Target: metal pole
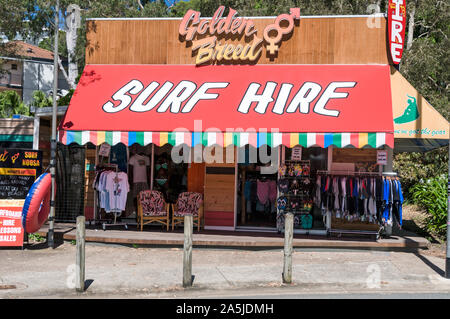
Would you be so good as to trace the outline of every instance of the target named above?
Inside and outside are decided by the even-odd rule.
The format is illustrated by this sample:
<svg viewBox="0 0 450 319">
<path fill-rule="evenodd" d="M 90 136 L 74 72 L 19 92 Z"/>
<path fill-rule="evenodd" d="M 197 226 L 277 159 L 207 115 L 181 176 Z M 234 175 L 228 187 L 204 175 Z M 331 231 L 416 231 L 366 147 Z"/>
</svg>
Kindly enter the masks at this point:
<svg viewBox="0 0 450 319">
<path fill-rule="evenodd" d="M 446 260 L 445 277 L 450 280 L 450 247 L 449 243 L 450 233 L 450 142 L 449 144 L 449 155 L 448 170 L 449 168 L 448 177 L 448 191 L 447 212 L 447 238 L 446 243 L 447 247 L 446 252 Z"/>
<path fill-rule="evenodd" d="M 51 150 L 50 171 L 52 180 L 51 181 L 51 200 L 50 205 L 49 228 L 47 238 L 49 247 L 54 248 L 54 228 L 55 206 L 55 197 L 56 183 L 55 176 L 56 154 L 56 132 L 57 110 L 57 102 L 58 72 L 58 42 L 59 20 L 59 0 L 56 0 L 55 13 L 55 29 L 54 52 L 54 63 L 53 94 L 52 126 L 51 141 Z"/>
</svg>

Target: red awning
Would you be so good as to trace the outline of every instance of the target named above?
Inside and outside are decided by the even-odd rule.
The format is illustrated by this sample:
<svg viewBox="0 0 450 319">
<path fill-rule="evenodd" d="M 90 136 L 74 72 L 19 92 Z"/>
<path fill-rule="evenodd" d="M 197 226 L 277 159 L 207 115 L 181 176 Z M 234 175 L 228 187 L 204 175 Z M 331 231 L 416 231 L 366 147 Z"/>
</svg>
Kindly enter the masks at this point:
<svg viewBox="0 0 450 319">
<path fill-rule="evenodd" d="M 393 123 L 389 65 L 233 65 L 196 67 L 192 65 L 87 65 L 83 73 L 60 128 L 60 140 L 66 143 L 74 141 L 78 143 L 108 141 L 107 135 L 111 135 L 110 142 L 139 142 L 143 144 L 155 141 L 155 134 L 168 134 L 166 142 L 170 142 L 170 133 L 183 132 L 184 136 L 195 133 L 208 132 L 216 134 L 224 133 L 223 139 L 232 139 L 235 145 L 235 136 L 241 132 L 250 133 L 279 134 L 280 143 L 287 144 L 306 142 L 305 146 L 320 145 L 316 140 L 323 140 L 322 146 L 326 147 L 326 140 L 340 147 L 351 145 L 361 147 L 367 144 L 376 147 L 384 145 L 393 146 Z M 192 145 L 196 139 L 193 134 L 189 139 Z M 136 139 L 137 135 L 142 137 L 142 142 Z M 205 143 L 204 138 L 200 137 L 200 142 Z M 217 142 L 217 136 L 212 139 Z"/>
</svg>

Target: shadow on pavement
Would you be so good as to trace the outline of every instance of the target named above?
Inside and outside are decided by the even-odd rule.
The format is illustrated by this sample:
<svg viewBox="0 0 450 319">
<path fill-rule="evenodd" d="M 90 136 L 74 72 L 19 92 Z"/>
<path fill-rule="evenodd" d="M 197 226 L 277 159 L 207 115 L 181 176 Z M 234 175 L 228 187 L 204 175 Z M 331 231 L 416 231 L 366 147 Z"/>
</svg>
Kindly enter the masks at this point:
<svg viewBox="0 0 450 319">
<path fill-rule="evenodd" d="M 445 271 L 441 269 L 441 268 L 437 266 L 429 260 L 424 256 L 418 253 L 413 253 L 428 266 L 439 275 L 441 276 L 445 276 Z"/>
<path fill-rule="evenodd" d="M 76 228 L 77 227 L 73 227 L 69 229 L 67 229 L 64 231 L 59 231 L 55 230 L 54 235 L 54 247 L 55 249 L 64 244 L 64 234 L 69 232 Z M 30 250 L 46 249 L 49 248 L 48 241 L 43 242 L 35 243 L 30 243 L 24 244 L 24 248 Z"/>
<path fill-rule="evenodd" d="M 93 279 L 88 279 L 86 280 L 85 281 L 85 290 L 86 290 L 91 286 L 94 281 Z"/>
</svg>

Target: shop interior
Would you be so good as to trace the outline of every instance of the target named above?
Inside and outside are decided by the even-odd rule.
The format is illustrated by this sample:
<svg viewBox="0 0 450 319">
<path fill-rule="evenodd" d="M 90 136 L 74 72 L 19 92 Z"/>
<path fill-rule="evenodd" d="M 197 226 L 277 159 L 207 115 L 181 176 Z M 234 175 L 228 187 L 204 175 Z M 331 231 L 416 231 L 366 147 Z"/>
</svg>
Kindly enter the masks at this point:
<svg viewBox="0 0 450 319">
<path fill-rule="evenodd" d="M 278 232 L 284 232 L 284 214 L 291 211 L 294 215 L 294 233 L 325 234 L 333 228 L 351 228 L 378 231 L 381 219 L 380 192 L 376 188 L 382 183 L 398 181 L 382 176 L 381 168 L 376 161 L 377 149 L 347 149 L 314 147 L 306 148 L 298 146 L 291 148 L 282 146 L 277 149 L 275 169 L 269 173 L 263 172 L 271 163 L 266 162 L 274 150 L 267 146 L 265 152 L 248 145 L 240 149 L 236 166 L 228 164 L 219 164 L 216 168 L 207 165 L 205 182 L 195 173 L 201 189 L 205 188 L 204 202 L 209 203 L 209 210 L 214 212 L 214 205 L 220 205 L 216 211 L 223 211 L 223 177 L 214 177 L 229 171 L 231 175 L 226 175 L 230 193 L 225 197 L 228 199 L 235 194 L 236 204 L 227 211 L 235 217 L 233 229 Z M 188 163 L 175 164 L 171 159 L 172 146 L 168 144 L 161 147 L 152 144 L 145 146 L 134 144 L 129 147 L 122 144 L 111 146 L 105 143 L 95 149 L 95 177 L 91 176 L 94 196 L 94 221 L 109 226 L 136 224 L 137 211 L 137 197 L 140 191 L 151 189 L 161 191 L 166 203 L 175 204 L 179 194 L 188 191 Z M 124 191 L 117 203 L 108 202 L 104 196 L 105 187 L 109 187 L 107 175 L 114 179 L 117 189 L 109 191 Z M 195 166 L 205 172 L 205 166 Z M 123 180 L 123 184 L 117 183 L 116 179 Z"/>
<path fill-rule="evenodd" d="M 251 146 L 247 145 L 245 149 L 245 160 L 238 163 L 238 169 L 239 175 L 237 189 L 238 204 L 237 209 L 237 227 L 247 229 L 257 228 L 261 229 L 283 231 L 284 223 L 284 212 L 294 212 L 294 226 L 296 230 L 306 229 L 325 230 L 324 219 L 320 208 L 314 205 L 312 200 L 316 171 L 327 169 L 328 161 L 328 150 L 319 147 L 303 148 L 289 148 L 283 147 L 283 153 L 279 154 L 281 162 L 276 172 L 272 174 L 261 174 L 261 168 L 267 165 L 260 157 L 258 152 Z M 271 148 L 267 146 L 267 155 L 271 154 Z M 252 151 L 256 160 L 250 160 Z"/>
<path fill-rule="evenodd" d="M 238 164 L 238 170 L 239 174 L 237 192 L 238 201 L 237 210 L 237 226 L 269 228 L 276 228 L 277 206 L 276 208 L 277 190 L 277 173 L 269 174 L 263 174 L 260 169 L 268 164 L 263 162 L 260 153 L 257 149 L 247 144 L 244 148 L 244 160 L 240 160 Z M 270 156 L 272 149 L 267 146 L 267 154 Z"/>
<path fill-rule="evenodd" d="M 138 144 L 134 144 L 128 147 L 121 143 L 111 146 L 104 143 L 97 148 L 97 163 L 95 167 L 94 189 L 95 201 L 94 218 L 96 222 L 101 222 L 104 227 L 109 225 L 114 226 L 131 224 L 136 224 L 137 208 L 137 198 L 140 191 L 153 189 L 161 192 L 165 202 L 170 204 L 175 203 L 180 193 L 187 191 L 187 164 L 183 163 L 177 164 L 170 160 L 172 146 L 168 144 L 161 147 L 152 145 L 142 146 Z M 125 192 L 123 196 L 119 197 L 119 203 L 107 203 L 104 199 L 105 191 Z M 108 190 L 112 185 L 105 176 L 111 172 L 118 179 L 124 178 L 128 183 L 114 183 L 116 190 Z M 153 162 L 153 170 L 150 168 Z"/>
</svg>

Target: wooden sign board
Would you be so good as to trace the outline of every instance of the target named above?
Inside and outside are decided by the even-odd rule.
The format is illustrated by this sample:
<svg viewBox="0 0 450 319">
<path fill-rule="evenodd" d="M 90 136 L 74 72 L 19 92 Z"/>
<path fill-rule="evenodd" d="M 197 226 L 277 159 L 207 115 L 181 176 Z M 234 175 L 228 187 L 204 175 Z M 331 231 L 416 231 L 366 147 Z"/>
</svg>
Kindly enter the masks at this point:
<svg viewBox="0 0 450 319">
<path fill-rule="evenodd" d="M 36 178 L 42 173 L 42 151 L 18 149 L 0 149 L 0 199 L 25 199 Z"/>
</svg>

